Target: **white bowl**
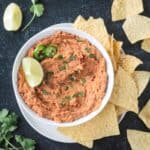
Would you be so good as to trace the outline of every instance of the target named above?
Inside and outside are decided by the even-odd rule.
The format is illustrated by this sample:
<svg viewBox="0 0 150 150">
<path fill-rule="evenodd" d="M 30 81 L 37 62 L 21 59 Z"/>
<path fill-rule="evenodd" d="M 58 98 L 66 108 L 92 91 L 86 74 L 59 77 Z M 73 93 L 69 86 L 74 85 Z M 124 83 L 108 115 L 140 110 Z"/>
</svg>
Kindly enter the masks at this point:
<svg viewBox="0 0 150 150">
<path fill-rule="evenodd" d="M 49 27 L 44 30 L 38 33 L 28 40 L 22 47 L 18 53 L 14 62 L 12 74 L 12 79 L 13 87 L 17 101 L 18 104 L 22 104 L 20 105 L 33 117 L 39 121 L 41 121 L 41 122 L 49 125 L 53 125 L 59 127 L 66 127 L 78 125 L 86 122 L 93 118 L 102 111 L 108 102 L 112 92 L 114 83 L 114 73 L 112 63 L 110 58 L 105 49 L 95 38 L 88 34 L 82 31 L 78 30 L 74 28 L 62 27 Z M 25 103 L 21 96 L 19 94 L 17 86 L 17 76 L 18 70 L 21 64 L 22 58 L 25 57 L 26 54 L 29 48 L 31 47 L 38 41 L 55 33 L 57 31 L 61 31 L 68 32 L 86 39 L 91 43 L 98 49 L 105 59 L 106 61 L 108 81 L 107 82 L 107 87 L 105 95 L 99 108 L 98 109 L 83 117 L 72 122 L 60 123 L 44 118 L 40 117 L 36 112 L 32 111 Z"/>
</svg>

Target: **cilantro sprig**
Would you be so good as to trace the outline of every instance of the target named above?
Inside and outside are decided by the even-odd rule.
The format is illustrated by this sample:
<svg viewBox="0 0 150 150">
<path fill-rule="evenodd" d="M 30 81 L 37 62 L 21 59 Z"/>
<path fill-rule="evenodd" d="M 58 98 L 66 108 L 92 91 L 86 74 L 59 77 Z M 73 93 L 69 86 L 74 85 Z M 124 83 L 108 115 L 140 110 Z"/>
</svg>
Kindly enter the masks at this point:
<svg viewBox="0 0 150 150">
<path fill-rule="evenodd" d="M 44 11 L 44 5 L 40 3 L 36 3 L 39 1 L 37 0 L 31 0 L 32 4 L 31 8 L 30 6 L 30 11 L 33 15 L 31 19 L 25 26 L 22 30 L 23 31 L 27 29 L 36 17 L 41 17 L 43 15 Z"/>
<path fill-rule="evenodd" d="M 18 118 L 16 114 L 14 112 L 10 113 L 7 109 L 3 109 L 1 110 L 0 111 L 0 148 L 2 148 L 8 150 L 35 150 L 35 144 L 36 144 L 34 140 L 27 138 L 24 137 L 20 135 L 14 135 L 13 131 L 14 132 L 16 130 L 17 126 L 17 118 Z M 19 147 L 15 146 L 11 141 L 15 141 L 14 140 L 21 146 Z"/>
</svg>

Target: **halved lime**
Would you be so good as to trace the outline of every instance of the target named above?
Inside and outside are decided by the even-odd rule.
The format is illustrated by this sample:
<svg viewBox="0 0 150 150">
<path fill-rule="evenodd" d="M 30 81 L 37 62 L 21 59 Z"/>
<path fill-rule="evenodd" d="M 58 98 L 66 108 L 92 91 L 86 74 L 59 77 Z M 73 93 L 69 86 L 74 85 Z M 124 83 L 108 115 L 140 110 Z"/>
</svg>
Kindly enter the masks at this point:
<svg viewBox="0 0 150 150">
<path fill-rule="evenodd" d="M 19 6 L 15 3 L 10 3 L 5 10 L 3 18 L 4 28 L 8 31 L 15 31 L 19 29 L 22 23 L 22 12 Z"/>
<path fill-rule="evenodd" d="M 23 57 L 22 64 L 23 70 L 25 74 L 25 77 L 30 87 L 35 87 L 39 85 L 42 81 L 44 76 L 43 70 L 41 64 L 35 59 L 31 57 L 25 57 L 24 59 Z"/>
</svg>

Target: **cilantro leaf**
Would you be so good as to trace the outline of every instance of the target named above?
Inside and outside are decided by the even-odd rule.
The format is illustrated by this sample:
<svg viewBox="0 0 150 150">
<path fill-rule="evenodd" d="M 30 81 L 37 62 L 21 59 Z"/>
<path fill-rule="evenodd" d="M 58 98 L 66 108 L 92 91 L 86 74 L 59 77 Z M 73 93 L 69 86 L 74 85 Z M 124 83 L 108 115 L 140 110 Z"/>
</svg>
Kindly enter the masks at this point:
<svg viewBox="0 0 150 150">
<path fill-rule="evenodd" d="M 23 31 L 29 27 L 32 22 L 33 22 L 36 17 L 41 17 L 43 15 L 44 11 L 44 5 L 40 3 L 37 4 L 38 0 L 31 0 L 32 4 L 31 8 L 30 6 L 30 11 L 33 15 L 29 22 L 28 22 L 22 30 Z"/>
<path fill-rule="evenodd" d="M 15 136 L 16 142 L 21 143 L 19 144 L 23 147 L 21 148 L 19 148 L 12 144 L 11 141 L 12 140 L 14 139 L 14 135 L 13 133 L 17 127 L 17 118 L 18 118 L 16 114 L 14 112 L 10 113 L 7 109 L 3 109 L 1 110 L 0 111 L 0 146 L 7 150 L 34 150 L 35 148 L 35 141 L 31 139 L 25 138 L 22 136 L 17 135 Z"/>
<path fill-rule="evenodd" d="M 42 16 L 44 11 L 44 8 L 43 4 L 34 4 L 36 5 L 32 5 L 30 9 L 30 12 L 34 14 L 38 17 Z"/>
<path fill-rule="evenodd" d="M 17 142 L 22 146 L 23 150 L 34 150 L 35 149 L 35 145 L 37 143 L 33 140 L 28 138 L 24 138 L 24 137 L 19 135 L 15 135 L 15 138 L 16 142 Z"/>
<path fill-rule="evenodd" d="M 4 122 L 3 121 L 8 114 L 8 110 L 6 109 L 2 109 L 0 112 L 0 122 Z"/>
</svg>

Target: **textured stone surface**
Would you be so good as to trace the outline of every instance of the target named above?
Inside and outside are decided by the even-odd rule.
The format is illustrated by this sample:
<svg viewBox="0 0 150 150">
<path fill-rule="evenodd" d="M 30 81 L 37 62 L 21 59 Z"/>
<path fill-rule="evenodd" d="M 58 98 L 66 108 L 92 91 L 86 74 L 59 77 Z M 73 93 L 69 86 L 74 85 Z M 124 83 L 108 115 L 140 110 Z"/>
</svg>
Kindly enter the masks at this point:
<svg viewBox="0 0 150 150">
<path fill-rule="evenodd" d="M 116 39 L 125 41 L 123 47 L 126 53 L 132 54 L 140 58 L 144 61 L 144 64 L 137 68 L 139 70 L 150 70 L 150 54 L 146 53 L 140 49 L 140 42 L 133 45 L 130 44 L 125 35 L 121 27 L 123 21 L 113 22 L 111 20 L 111 16 L 110 11 L 112 0 L 41 0 L 45 5 L 46 9 L 43 17 L 36 19 L 32 25 L 24 32 L 7 32 L 4 30 L 2 20 L 3 12 L 6 7 L 10 2 L 10 0 L 1 0 L 0 3 L 0 48 L 0 108 L 4 107 L 16 112 L 20 117 L 20 121 L 19 128 L 17 132 L 29 137 L 34 138 L 37 142 L 37 149 L 40 150 L 79 150 L 77 149 L 85 150 L 86 148 L 77 144 L 64 144 L 55 142 L 47 139 L 35 132 L 27 123 L 22 116 L 16 103 L 15 97 L 13 92 L 11 79 L 12 67 L 15 57 L 20 48 L 31 36 L 45 28 L 53 24 L 65 22 L 71 22 L 80 14 L 87 18 L 89 16 L 99 17 L 103 17 L 107 26 L 109 33 L 114 33 Z M 137 129 L 145 131 L 149 131 L 135 113 L 128 113 L 120 125 L 121 132 L 120 136 L 111 137 L 98 140 L 94 143 L 94 150 L 126 150 L 131 149 L 129 145 L 126 138 L 126 129 L 129 128 Z M 24 15 L 24 20 L 23 24 L 25 24 L 31 16 L 28 10 L 30 5 L 30 0 L 13 0 L 20 5 L 23 11 Z M 150 89 L 150 82 L 148 87 L 139 99 L 139 103 L 140 109 L 144 105 L 150 96 L 150 93 L 148 89 Z M 145 10 L 143 14 L 150 17 L 150 9 L 149 0 L 143 0 L 144 4 Z"/>
</svg>

